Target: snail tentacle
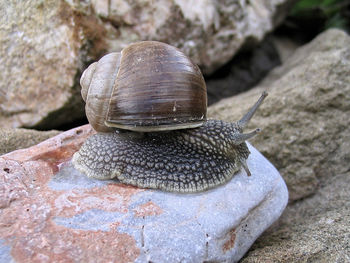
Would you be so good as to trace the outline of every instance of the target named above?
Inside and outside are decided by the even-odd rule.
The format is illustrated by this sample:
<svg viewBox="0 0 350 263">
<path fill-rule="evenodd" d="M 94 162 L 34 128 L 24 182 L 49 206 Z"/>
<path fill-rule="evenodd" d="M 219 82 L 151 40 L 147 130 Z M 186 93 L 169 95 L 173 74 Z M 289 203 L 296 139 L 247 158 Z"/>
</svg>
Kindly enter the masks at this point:
<svg viewBox="0 0 350 263">
<path fill-rule="evenodd" d="M 244 170 L 246 171 L 247 175 L 247 176 L 251 176 L 251 173 L 247 165 L 246 160 L 241 160 L 241 163 Z"/>
<path fill-rule="evenodd" d="M 234 144 L 237 145 L 238 145 L 253 137 L 258 134 L 261 130 L 262 129 L 258 128 L 253 131 L 248 133 L 238 133 L 234 134 Z"/>
<path fill-rule="evenodd" d="M 250 120 L 253 116 L 257 110 L 263 102 L 264 100 L 268 95 L 269 94 L 265 91 L 264 91 L 261 96 L 258 100 L 248 112 L 237 122 L 237 125 L 243 130 L 245 126 L 249 123 Z"/>
</svg>

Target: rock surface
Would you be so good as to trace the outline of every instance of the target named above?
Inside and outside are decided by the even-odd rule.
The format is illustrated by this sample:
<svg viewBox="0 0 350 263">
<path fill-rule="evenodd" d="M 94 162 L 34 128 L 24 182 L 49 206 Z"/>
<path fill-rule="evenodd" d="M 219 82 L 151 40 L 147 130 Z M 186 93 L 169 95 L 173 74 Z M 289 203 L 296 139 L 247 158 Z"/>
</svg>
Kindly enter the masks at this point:
<svg viewBox="0 0 350 263">
<path fill-rule="evenodd" d="M 39 131 L 27 129 L 17 128 L 12 129 L 0 129 L 0 155 L 19 149 L 29 147 L 34 145 L 56 135 L 60 133 L 60 131 Z"/>
<path fill-rule="evenodd" d="M 52 129 L 85 116 L 78 80 L 82 71 L 89 64 L 108 52 L 119 51 L 131 42 L 142 40 L 157 40 L 169 43 L 181 49 L 207 72 L 211 72 L 231 59 L 244 43 L 258 42 L 284 17 L 294 0 L 252 1 L 210 1 L 196 2 L 184 0 L 150 1 L 113 0 L 109 1 L 70 1 L 37 0 L 22 2 L 0 0 L 0 7 L 0 127 L 32 127 L 44 129 Z"/>
<path fill-rule="evenodd" d="M 270 31 L 283 19 L 290 7 L 295 1 L 287 0 L 257 1 L 203 1 L 173 0 L 150 2 L 140 1 L 128 1 L 112 0 L 108 2 L 92 1 L 92 6 L 96 13 L 112 23 L 120 25 L 118 37 L 110 43 L 119 51 L 123 44 L 133 42 L 137 40 L 153 39 L 169 43 L 181 49 L 192 58 L 194 62 L 200 66 L 204 73 L 210 73 L 230 60 L 243 44 L 247 42 L 258 42 L 262 40 L 266 33 Z"/>
<path fill-rule="evenodd" d="M 181 195 L 135 188 L 110 181 L 100 181 L 89 179 L 72 168 L 69 159 L 82 143 L 92 132 L 89 126 L 68 131 L 30 148 L 13 152 L 0 157 L 0 194 L 1 220 L 0 233 L 0 258 L 7 260 L 13 259 L 17 262 L 40 261 L 56 261 L 102 262 L 119 260 L 117 262 L 175 262 L 238 261 L 261 233 L 279 217 L 287 203 L 288 195 L 286 187 L 278 172 L 263 156 L 250 146 L 251 154 L 247 161 L 252 176 L 248 178 L 244 172 L 238 173 L 228 184 L 204 193 Z"/>
<path fill-rule="evenodd" d="M 300 48 L 281 66 L 272 71 L 264 81 L 256 88 L 238 96 L 223 100 L 209 108 L 209 115 L 219 119 L 235 121 L 239 119 L 264 89 L 269 92 L 269 96 L 251 121 L 249 127 L 262 127 L 262 133 L 251 140 L 254 144 L 277 168 L 286 181 L 289 191 L 291 201 L 298 200 L 314 193 L 321 184 L 330 176 L 340 174 L 350 170 L 350 120 L 349 116 L 350 112 L 350 37 L 342 31 L 333 29 L 327 31 L 319 36 L 310 43 Z"/>
<path fill-rule="evenodd" d="M 0 21 L 0 126 L 5 128 L 18 127 L 33 127 L 48 118 L 46 127 L 53 127 L 82 115 L 84 106 L 79 97 L 80 88 L 75 85 L 75 79 L 78 72 L 79 62 L 79 54 L 82 44 L 79 34 L 80 27 L 75 24 L 73 11 L 64 1 L 45 1 L 37 0 L 24 2 L 20 1 L 6 1 L 0 0 L 0 7 L 1 12 Z M 56 114 L 58 109 L 64 110 L 71 112 L 64 117 Z M 56 116 L 49 116 L 51 114 Z"/>
<path fill-rule="evenodd" d="M 239 119 L 249 106 L 263 90 L 268 90 L 269 95 L 250 123 L 251 127 L 262 127 L 262 132 L 251 141 L 278 167 L 288 186 L 291 200 L 279 221 L 278 230 L 272 229 L 261 236 L 242 260 L 243 263 L 267 262 L 350 262 L 349 232 L 350 226 L 350 117 L 350 37 L 344 32 L 337 30 L 328 30 L 306 45 L 298 49 L 281 67 L 277 68 L 255 89 L 232 98 L 224 100 L 209 109 L 210 115 L 225 119 Z"/>
<path fill-rule="evenodd" d="M 257 46 L 252 50 L 241 51 L 230 61 L 222 67 L 214 74 L 205 78 L 206 82 L 208 98 L 208 106 L 224 98 L 228 98 L 250 89 L 263 79 L 273 68 L 281 64 L 280 61 L 279 54 L 270 36 L 268 36 Z"/>
<path fill-rule="evenodd" d="M 279 226 L 278 230 L 272 233 L 267 233 L 258 239 L 244 259 L 241 263 L 271 262 L 350 262 L 350 202 L 350 172 L 331 176 L 325 183 L 324 187 L 317 191 L 314 196 L 303 201 L 288 206 L 279 222 Z"/>
</svg>

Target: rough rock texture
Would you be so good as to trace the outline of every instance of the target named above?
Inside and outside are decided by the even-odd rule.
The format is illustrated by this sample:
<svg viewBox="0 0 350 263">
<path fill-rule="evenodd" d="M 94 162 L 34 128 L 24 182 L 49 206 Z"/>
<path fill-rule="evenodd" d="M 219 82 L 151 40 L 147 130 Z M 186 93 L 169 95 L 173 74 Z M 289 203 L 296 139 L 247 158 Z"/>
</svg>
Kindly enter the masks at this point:
<svg viewBox="0 0 350 263">
<path fill-rule="evenodd" d="M 279 222 L 277 231 L 270 230 L 260 237 L 243 259 L 243 263 L 265 262 L 350 262 L 350 205 L 350 102 L 350 37 L 340 30 L 328 30 L 306 45 L 298 49 L 295 54 L 288 58 L 284 65 L 276 69 L 255 89 L 234 98 L 224 100 L 210 108 L 210 115 L 227 119 L 238 119 L 261 92 L 267 88 L 269 95 L 250 123 L 254 128 L 260 126 L 263 130 L 252 142 L 279 168 L 289 188 L 291 201 L 295 201 L 288 206 Z"/>
<path fill-rule="evenodd" d="M 89 125 L 63 133 L 36 146 L 4 155 L 0 159 L 0 223 L 0 259 L 7 261 L 13 259 L 17 262 L 40 261 L 59 262 L 112 262 L 188 262 L 219 261 L 238 261 L 262 232 L 279 217 L 287 203 L 288 195 L 286 187 L 278 172 L 263 156 L 250 146 L 251 154 L 247 162 L 253 176 L 249 177 L 243 172 L 238 173 L 228 184 L 204 193 L 181 195 L 135 188 L 110 181 L 101 181 L 89 179 L 73 168 L 68 160 L 92 131 Z"/>
<path fill-rule="evenodd" d="M 264 89 L 270 94 L 250 123 L 250 127 L 262 127 L 262 133 L 251 140 L 254 144 L 278 169 L 286 181 L 290 194 L 291 201 L 306 197 L 311 194 L 331 176 L 339 175 L 350 170 L 350 77 L 350 37 L 342 31 L 333 29 L 325 32 L 308 44 L 298 49 L 282 66 L 277 68 L 255 89 L 235 97 L 223 100 L 209 108 L 209 116 L 226 120 L 238 120 Z"/>
<path fill-rule="evenodd" d="M 0 129 L 0 155 L 19 149 L 29 147 L 34 145 L 56 135 L 60 133 L 60 131 L 39 131 L 27 129 L 17 128 L 12 129 Z"/>
<path fill-rule="evenodd" d="M 260 41 L 286 14 L 286 10 L 294 0 L 253 1 L 205 1 L 201 2 L 178 0 L 156 1 L 129 1 L 125 0 L 99 1 L 71 1 L 38 0 L 28 1 L 12 1 L 0 0 L 0 127 L 34 127 L 44 129 L 51 129 L 83 117 L 84 113 L 78 81 L 82 71 L 89 64 L 108 52 L 119 51 L 129 43 L 141 40 L 157 40 L 166 42 L 180 48 L 207 72 L 211 72 L 228 61 L 244 43 Z"/>
<path fill-rule="evenodd" d="M 191 57 L 195 63 L 199 65 L 205 73 L 209 73 L 230 60 L 243 44 L 247 42 L 258 42 L 283 19 L 295 0 L 249 1 L 228 0 L 222 1 L 198 1 L 178 0 L 156 1 L 144 1 L 112 0 L 110 1 L 91 1 L 92 9 L 101 17 L 117 28 L 117 37 L 110 38 L 110 46 L 116 50 L 120 50 L 126 43 L 142 40 L 159 40 L 178 47 Z M 84 10 L 83 3 L 75 2 L 73 6 L 79 10 Z"/>
<path fill-rule="evenodd" d="M 0 7 L 0 111 L 0 127 L 27 127 L 37 125 L 54 112 L 65 107 L 72 111 L 63 119 L 58 119 L 56 114 L 53 122 L 46 125 L 52 127 L 66 121 L 71 120 L 82 114 L 83 104 L 77 100 L 80 88 L 74 88 L 75 80 L 79 65 L 79 52 L 82 44 L 79 38 L 79 27 L 75 24 L 73 10 L 62 1 L 43 1 L 39 0 L 31 1 L 6 1 L 0 0 Z"/>
<path fill-rule="evenodd" d="M 258 239 L 244 259 L 241 263 L 276 262 L 320 262 L 324 263 L 329 262 L 350 262 L 350 176 L 350 172 L 333 175 L 326 180 L 324 187 L 317 191 L 314 196 L 298 203 L 288 206 L 279 222 L 279 230 L 272 233 L 267 233 Z"/>
<path fill-rule="evenodd" d="M 250 89 L 260 81 L 275 67 L 281 64 L 278 51 L 272 41 L 273 40 L 269 35 L 258 46 L 251 50 L 240 51 L 234 58 L 222 67 L 214 74 L 205 78 L 206 82 L 208 99 L 208 106 L 224 98 L 227 98 Z"/>
</svg>

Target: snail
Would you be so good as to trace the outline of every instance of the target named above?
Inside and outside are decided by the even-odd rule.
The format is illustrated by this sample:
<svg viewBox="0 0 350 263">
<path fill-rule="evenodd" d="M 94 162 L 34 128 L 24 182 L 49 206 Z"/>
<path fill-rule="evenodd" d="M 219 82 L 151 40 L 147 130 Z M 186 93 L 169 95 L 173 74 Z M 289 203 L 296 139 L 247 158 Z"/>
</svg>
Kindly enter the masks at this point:
<svg viewBox="0 0 350 263">
<path fill-rule="evenodd" d="M 246 160 L 250 154 L 245 141 L 257 134 L 260 128 L 248 133 L 243 133 L 243 129 L 252 117 L 267 95 L 266 91 L 242 119 L 235 123 L 206 119 L 207 98 L 205 81 L 198 67 L 178 49 L 164 43 L 153 41 L 132 43 L 119 53 L 110 53 L 88 67 L 81 76 L 82 96 L 86 103 L 86 114 L 90 124 L 98 132 L 86 140 L 78 152 L 74 154 L 72 160 L 74 167 L 89 177 L 100 179 L 114 179 L 122 183 L 144 188 L 157 189 L 170 192 L 187 193 L 201 192 L 226 183 L 242 168 L 250 175 Z"/>
</svg>

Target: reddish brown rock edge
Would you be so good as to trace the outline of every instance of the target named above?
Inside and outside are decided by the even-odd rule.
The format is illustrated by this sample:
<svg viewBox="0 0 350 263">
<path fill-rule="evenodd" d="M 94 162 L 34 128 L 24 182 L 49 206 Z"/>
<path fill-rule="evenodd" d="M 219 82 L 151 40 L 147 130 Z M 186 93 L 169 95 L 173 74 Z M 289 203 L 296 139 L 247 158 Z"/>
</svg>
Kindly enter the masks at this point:
<svg viewBox="0 0 350 263">
<path fill-rule="evenodd" d="M 127 234 L 118 232 L 117 228 L 120 222 L 111 223 L 109 231 L 77 230 L 54 224 L 53 217 L 71 217 L 93 208 L 122 213 L 128 213 L 128 206 L 131 196 L 143 190 L 123 185 L 110 183 L 104 186 L 87 189 L 74 189 L 62 191 L 51 190 L 48 186 L 50 179 L 59 169 L 60 164 L 70 159 L 73 153 L 78 150 L 85 139 L 94 133 L 89 124 L 60 134 L 28 149 L 18 150 L 0 157 L 0 236 L 11 249 L 11 255 L 16 262 L 132 262 L 138 257 L 140 252 L 133 237 Z M 145 204 L 137 208 L 136 216 L 147 216 L 161 213 L 160 208 L 151 204 Z"/>
</svg>

